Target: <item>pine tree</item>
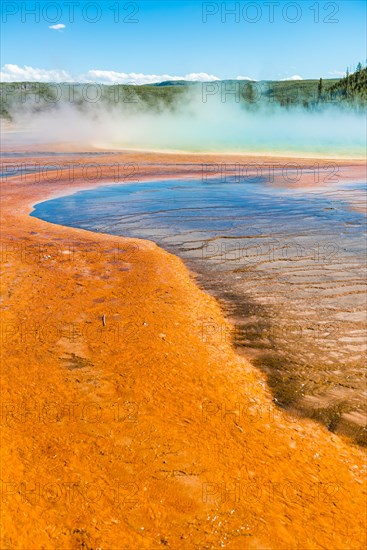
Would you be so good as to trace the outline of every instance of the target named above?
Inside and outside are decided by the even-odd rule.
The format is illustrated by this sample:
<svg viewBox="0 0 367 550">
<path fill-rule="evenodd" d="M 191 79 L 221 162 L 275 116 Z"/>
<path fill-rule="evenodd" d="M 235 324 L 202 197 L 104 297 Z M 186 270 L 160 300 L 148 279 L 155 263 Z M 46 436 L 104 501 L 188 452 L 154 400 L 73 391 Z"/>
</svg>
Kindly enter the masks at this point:
<svg viewBox="0 0 367 550">
<path fill-rule="evenodd" d="M 320 101 L 322 96 L 323 90 L 323 80 L 324 79 L 320 78 L 318 86 L 318 101 Z"/>
<path fill-rule="evenodd" d="M 256 96 L 252 83 L 248 83 L 246 87 L 246 98 L 249 103 L 254 103 L 256 99 Z"/>
<path fill-rule="evenodd" d="M 348 98 L 349 92 L 349 68 L 347 68 L 345 80 L 345 85 L 346 95 Z"/>
</svg>

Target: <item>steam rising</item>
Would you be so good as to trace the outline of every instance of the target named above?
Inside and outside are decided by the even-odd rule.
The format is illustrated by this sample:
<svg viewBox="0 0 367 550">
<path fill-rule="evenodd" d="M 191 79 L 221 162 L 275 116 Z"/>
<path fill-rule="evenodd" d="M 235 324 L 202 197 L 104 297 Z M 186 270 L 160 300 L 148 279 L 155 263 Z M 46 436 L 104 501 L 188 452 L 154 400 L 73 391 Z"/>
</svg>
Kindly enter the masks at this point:
<svg viewBox="0 0 367 550">
<path fill-rule="evenodd" d="M 134 149 L 203 152 L 270 153 L 287 153 L 330 156 L 363 157 L 366 146 L 365 117 L 362 113 L 332 105 L 310 111 L 300 107 L 287 108 L 264 104 L 245 105 L 232 101 L 222 102 L 220 95 L 211 95 L 205 103 L 198 89 L 189 89 L 180 95 L 172 107 L 162 103 L 153 107 L 139 100 L 131 103 L 108 104 L 104 102 L 77 104 L 59 103 L 52 107 L 38 105 L 36 111 L 33 105 L 23 105 L 12 114 L 14 122 L 13 129 L 24 131 L 18 134 L 27 143 L 52 143 L 69 142 L 85 147 L 93 146 L 114 149 Z"/>
</svg>

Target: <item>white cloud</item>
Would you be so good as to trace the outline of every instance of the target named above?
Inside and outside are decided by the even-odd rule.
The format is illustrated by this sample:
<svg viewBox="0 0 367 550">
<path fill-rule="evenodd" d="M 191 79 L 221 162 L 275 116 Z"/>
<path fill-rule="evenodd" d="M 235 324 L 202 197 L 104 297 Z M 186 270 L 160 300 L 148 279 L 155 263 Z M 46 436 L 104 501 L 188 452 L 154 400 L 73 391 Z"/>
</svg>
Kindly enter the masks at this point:
<svg viewBox="0 0 367 550">
<path fill-rule="evenodd" d="M 221 80 L 220 78 L 214 75 L 210 75 L 202 72 L 203 73 L 191 73 L 182 78 L 185 80 L 192 81 L 216 81 Z"/>
<path fill-rule="evenodd" d="M 303 77 L 302 77 L 298 75 L 293 75 L 293 76 L 282 79 L 280 80 L 283 81 L 296 81 L 303 80 Z"/>
<path fill-rule="evenodd" d="M 56 25 L 52 25 L 48 27 L 53 30 L 60 31 L 65 28 L 67 27 L 63 24 L 54 24 Z"/>
<path fill-rule="evenodd" d="M 241 80 L 254 81 L 255 83 L 255 79 L 252 78 L 247 76 L 238 76 L 237 75 L 236 80 Z"/>
<path fill-rule="evenodd" d="M 78 75 L 73 75 L 62 69 L 49 70 L 25 66 L 21 67 L 14 64 L 5 64 L 0 73 L 0 79 L 4 82 L 34 81 L 45 82 L 54 82 L 58 83 L 62 82 L 89 83 L 94 82 L 100 84 L 112 85 L 113 84 L 131 84 L 140 85 L 158 83 L 166 81 L 181 80 L 187 81 L 210 82 L 222 80 L 217 76 L 203 72 L 197 73 L 190 73 L 185 75 L 155 74 L 133 73 L 128 73 L 109 70 L 104 70 L 94 69 Z M 240 75 L 234 78 L 239 81 L 251 81 L 256 82 L 256 80 L 248 76 L 242 76 Z M 304 80 L 300 75 L 294 75 L 290 77 L 282 79 L 284 81 L 289 81 Z"/>
<path fill-rule="evenodd" d="M 156 83 L 174 80 L 199 81 L 216 81 L 221 79 L 213 75 L 209 75 L 206 73 L 191 73 L 184 76 L 173 76 L 168 74 L 158 75 L 149 75 L 141 73 L 126 73 L 113 71 L 99 70 L 90 70 L 82 77 L 84 81 L 90 81 L 108 84 L 112 84 L 116 83 L 123 84 L 135 84 L 139 85 Z"/>
<path fill-rule="evenodd" d="M 334 76 L 340 77 L 344 77 L 346 76 L 346 72 L 344 71 L 332 70 L 334 71 L 329 71 L 329 73 L 327 74 Z"/>
<path fill-rule="evenodd" d="M 3 82 L 17 82 L 26 81 L 49 82 L 73 82 L 75 81 L 70 74 L 63 70 L 50 70 L 35 68 L 29 66 L 19 67 L 18 65 L 10 64 L 5 64 L 2 68 L 0 74 L 0 80 Z"/>
<path fill-rule="evenodd" d="M 51 70 L 35 68 L 28 66 L 21 67 L 13 64 L 5 64 L 0 73 L 0 79 L 4 82 L 34 81 L 45 82 L 76 82 L 80 83 L 95 82 L 101 84 L 135 84 L 139 85 L 157 83 L 169 80 L 204 81 L 216 81 L 221 79 L 216 76 L 205 73 L 192 73 L 182 76 L 174 76 L 167 74 L 159 75 L 155 75 L 139 73 L 126 73 L 113 71 L 99 70 L 91 70 L 84 74 L 74 76 L 63 70 Z"/>
</svg>

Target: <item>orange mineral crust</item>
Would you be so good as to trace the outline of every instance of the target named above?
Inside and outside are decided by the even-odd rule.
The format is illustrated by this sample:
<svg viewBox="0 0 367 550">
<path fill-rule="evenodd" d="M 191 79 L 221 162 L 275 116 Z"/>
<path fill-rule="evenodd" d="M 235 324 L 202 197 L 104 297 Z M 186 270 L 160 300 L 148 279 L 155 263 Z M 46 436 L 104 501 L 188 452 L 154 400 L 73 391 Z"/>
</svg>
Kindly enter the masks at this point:
<svg viewBox="0 0 367 550">
<path fill-rule="evenodd" d="M 112 163 L 136 163 L 140 178 L 177 177 L 201 177 L 202 163 L 234 162 L 222 157 L 128 153 L 93 157 L 73 157 L 72 162 L 101 163 L 101 172 L 94 181 L 87 181 L 82 168 L 75 169 L 73 183 L 65 169 L 52 179 L 52 172 L 9 177 L 3 182 L 2 265 L 3 308 L 2 321 L 2 484 L 1 549 L 79 549 L 128 550 L 164 548 L 181 549 L 331 549 L 344 550 L 365 548 L 366 490 L 364 451 L 312 421 L 294 417 L 275 407 L 263 374 L 235 352 L 227 335 L 232 330 L 215 300 L 200 290 L 181 260 L 148 241 L 128 239 L 58 226 L 30 217 L 31 205 L 54 196 L 114 181 Z M 352 180 L 364 176 L 361 162 L 341 162 L 343 176 Z M 207 324 L 216 327 L 217 338 L 207 338 Z M 308 167 L 312 161 L 302 158 L 298 162 Z M 13 164 L 24 162 L 22 158 L 8 160 Z M 58 164 L 71 162 L 66 156 Z M 38 156 L 26 162 L 40 162 Z"/>
</svg>

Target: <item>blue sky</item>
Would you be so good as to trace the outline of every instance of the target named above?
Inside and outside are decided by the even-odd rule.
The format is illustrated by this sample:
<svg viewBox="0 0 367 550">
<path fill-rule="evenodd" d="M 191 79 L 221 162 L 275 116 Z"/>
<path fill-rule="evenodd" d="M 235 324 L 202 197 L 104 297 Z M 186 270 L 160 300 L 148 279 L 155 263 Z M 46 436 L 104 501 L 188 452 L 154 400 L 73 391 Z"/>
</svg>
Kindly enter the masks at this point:
<svg viewBox="0 0 367 550">
<path fill-rule="evenodd" d="M 197 75 L 224 78 L 249 77 L 255 79 L 284 79 L 292 77 L 312 78 L 340 76 L 347 66 L 353 66 L 366 58 L 366 2 L 357 0 L 331 2 L 300 0 L 296 2 L 282 1 L 237 2 L 165 1 L 76 1 L 73 9 L 70 1 L 39 1 L 36 16 L 21 8 L 25 3 L 28 10 L 37 8 L 37 2 L 18 2 L 2 0 L 2 49 L 1 62 L 4 80 L 22 80 L 26 79 L 61 80 L 135 81 L 142 83 L 162 75 L 193 78 Z M 237 9 L 237 17 L 228 13 L 232 9 Z M 64 24 L 63 28 L 49 28 Z"/>
</svg>

